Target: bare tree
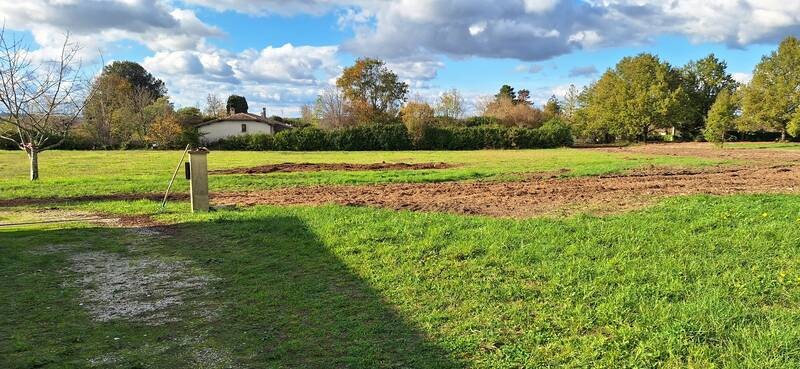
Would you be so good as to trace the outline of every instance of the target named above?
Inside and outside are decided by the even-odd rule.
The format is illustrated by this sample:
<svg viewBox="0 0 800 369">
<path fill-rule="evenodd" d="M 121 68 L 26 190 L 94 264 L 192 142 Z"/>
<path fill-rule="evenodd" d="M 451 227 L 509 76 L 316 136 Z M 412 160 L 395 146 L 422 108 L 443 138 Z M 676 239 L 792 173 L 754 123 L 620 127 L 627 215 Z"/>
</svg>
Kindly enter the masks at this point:
<svg viewBox="0 0 800 369">
<path fill-rule="evenodd" d="M 63 143 L 85 105 L 86 84 L 80 72 L 81 67 L 76 58 L 79 49 L 77 45 L 69 41 L 69 35 L 66 35 L 59 54 L 56 60 L 34 63 L 29 46 L 23 43 L 22 39 L 13 36 L 8 38 L 3 27 L 0 31 L 0 111 L 0 122 L 11 126 L 13 130 L 12 134 L 0 135 L 0 138 L 13 142 L 28 155 L 30 162 L 30 180 L 39 179 L 38 156 L 41 152 L 58 146 Z"/>
<path fill-rule="evenodd" d="M 225 110 L 225 105 L 220 98 L 213 94 L 208 94 L 206 99 L 206 103 L 205 114 L 210 117 L 214 117 L 217 118 L 222 116 L 226 113 Z"/>
<path fill-rule="evenodd" d="M 323 90 L 317 99 L 315 106 L 315 113 L 319 118 L 319 127 L 325 129 L 333 129 L 346 127 L 354 122 L 348 111 L 343 92 L 337 88 L 330 87 Z"/>
<path fill-rule="evenodd" d="M 316 125 L 318 121 L 317 117 L 314 113 L 314 110 L 312 106 L 308 104 L 303 104 L 300 109 L 301 117 L 302 122 L 308 125 Z"/>
<path fill-rule="evenodd" d="M 130 108 L 133 113 L 133 123 L 137 133 L 138 133 L 140 139 L 143 139 L 147 135 L 150 122 L 145 112 L 145 108 L 154 102 L 155 98 L 154 94 L 147 88 L 139 86 L 134 86 L 130 92 L 129 102 Z"/>
<path fill-rule="evenodd" d="M 485 116 L 489 109 L 491 104 L 496 100 L 494 96 L 488 95 L 479 96 L 474 99 L 473 104 L 475 110 L 478 115 Z"/>
<path fill-rule="evenodd" d="M 441 94 L 438 102 L 435 108 L 437 115 L 453 119 L 458 119 L 463 116 L 465 109 L 465 102 L 463 97 L 458 90 L 454 88 Z"/>
</svg>

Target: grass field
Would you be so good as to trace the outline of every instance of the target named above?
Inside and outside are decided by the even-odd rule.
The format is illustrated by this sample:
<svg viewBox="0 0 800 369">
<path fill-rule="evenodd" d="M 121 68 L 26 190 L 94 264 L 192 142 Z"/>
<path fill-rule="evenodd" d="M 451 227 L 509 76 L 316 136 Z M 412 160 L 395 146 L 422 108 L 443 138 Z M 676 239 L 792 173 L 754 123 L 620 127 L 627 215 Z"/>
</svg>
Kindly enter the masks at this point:
<svg viewBox="0 0 800 369">
<path fill-rule="evenodd" d="M 440 162 L 458 164 L 457 167 L 439 170 L 397 170 L 348 172 L 342 171 L 275 173 L 267 175 L 233 175 L 215 176 L 210 182 L 210 191 L 241 190 L 319 184 L 356 184 L 437 182 L 457 180 L 484 179 L 507 180 L 518 179 L 522 173 L 569 170 L 568 175 L 593 175 L 614 172 L 651 165 L 694 166 L 711 164 L 717 162 L 708 159 L 632 154 L 614 154 L 572 149 L 505 151 L 500 150 L 433 152 L 420 151 L 403 152 L 215 152 L 209 155 L 209 170 L 279 163 L 360 163 L 402 162 L 411 163 Z M 20 151 L 0 151 L 0 200 L 24 197 L 65 197 L 112 194 L 163 193 L 182 152 L 148 151 L 93 151 L 89 152 L 49 151 L 41 155 L 41 180 L 33 186 L 27 179 L 27 157 Z M 185 192 L 188 185 L 185 180 L 177 180 L 175 190 Z"/>
<path fill-rule="evenodd" d="M 795 368 L 800 364 L 800 195 L 730 195 L 673 197 L 651 207 L 615 214 L 519 219 L 510 219 L 339 206 L 301 207 L 258 206 L 191 215 L 185 203 L 171 203 L 163 214 L 155 214 L 156 203 L 147 200 L 74 202 L 56 208 L 31 205 L 0 210 L 0 224 L 101 214 L 139 221 L 145 216 L 158 227 L 116 221 L 24 224 L 0 228 L 0 368 L 180 368 L 537 368 L 541 367 L 668 368 Z M 242 185 L 263 187 L 323 183 L 369 183 L 486 178 L 509 181 L 527 172 L 571 169 L 571 175 L 594 175 L 650 164 L 696 166 L 715 162 L 698 158 L 616 155 L 593 151 L 564 150 L 433 153 L 211 153 L 226 163 L 210 161 L 215 168 L 256 165 L 268 162 L 459 162 L 465 166 L 428 174 L 415 172 L 319 172 L 257 175 L 258 181 Z M 42 183 L 28 184 L 18 175 L 0 180 L 2 198 L 76 195 L 84 193 L 160 190 L 163 173 L 169 173 L 175 153 L 131 152 L 54 152 L 43 158 Z M 218 188 L 238 189 L 243 176 L 213 176 Z M 25 170 L 9 153 L 0 153 L 0 171 Z M 108 175 L 103 167 L 118 165 L 127 157 L 131 163 Z M 149 174 L 149 166 L 157 166 L 159 175 Z M 62 171 L 51 161 L 62 158 Z"/>
</svg>

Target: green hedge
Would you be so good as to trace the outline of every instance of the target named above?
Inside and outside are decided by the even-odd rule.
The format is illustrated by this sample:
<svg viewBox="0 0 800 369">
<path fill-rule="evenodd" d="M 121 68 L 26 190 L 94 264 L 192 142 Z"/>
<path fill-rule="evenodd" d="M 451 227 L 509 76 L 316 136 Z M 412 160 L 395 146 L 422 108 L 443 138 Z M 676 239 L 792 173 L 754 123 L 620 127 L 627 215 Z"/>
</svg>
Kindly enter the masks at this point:
<svg viewBox="0 0 800 369">
<path fill-rule="evenodd" d="M 310 127 L 281 131 L 274 135 L 258 134 L 253 135 L 233 136 L 209 145 L 212 149 L 234 150 L 324 151 L 384 151 L 417 149 L 430 150 L 458 150 L 532 148 L 547 148 L 573 145 L 572 136 L 568 127 L 562 123 L 554 120 L 537 129 L 525 128 L 510 128 L 499 126 L 455 127 L 430 127 L 425 130 L 420 140 L 413 144 L 405 127 L 397 124 L 363 126 L 345 129 L 326 131 Z"/>
</svg>

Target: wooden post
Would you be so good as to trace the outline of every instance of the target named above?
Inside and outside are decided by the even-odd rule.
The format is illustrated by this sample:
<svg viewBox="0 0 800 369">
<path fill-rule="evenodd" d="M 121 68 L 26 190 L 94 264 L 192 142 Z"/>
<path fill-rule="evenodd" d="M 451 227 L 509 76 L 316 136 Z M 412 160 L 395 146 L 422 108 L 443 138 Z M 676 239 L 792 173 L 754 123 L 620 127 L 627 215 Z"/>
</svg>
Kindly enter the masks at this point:
<svg viewBox="0 0 800 369">
<path fill-rule="evenodd" d="M 189 151 L 190 175 L 190 193 L 192 212 L 207 212 L 209 209 L 208 182 L 207 158 L 208 150 L 204 148 L 200 148 Z"/>
</svg>

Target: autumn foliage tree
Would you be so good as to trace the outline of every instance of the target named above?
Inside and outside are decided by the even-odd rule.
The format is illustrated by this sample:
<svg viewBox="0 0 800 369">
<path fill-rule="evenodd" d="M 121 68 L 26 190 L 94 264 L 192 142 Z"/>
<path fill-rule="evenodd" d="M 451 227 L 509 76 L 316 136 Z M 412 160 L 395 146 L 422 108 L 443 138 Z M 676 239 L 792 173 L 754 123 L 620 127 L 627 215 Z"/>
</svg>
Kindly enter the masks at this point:
<svg viewBox="0 0 800 369">
<path fill-rule="evenodd" d="M 359 58 L 354 65 L 346 68 L 336 82 L 336 86 L 341 90 L 349 111 L 359 122 L 369 122 L 396 115 L 406 98 L 408 91 L 408 86 L 405 82 L 401 82 L 395 73 L 388 68 L 382 60 L 369 58 Z"/>
<path fill-rule="evenodd" d="M 169 148 L 175 146 L 178 141 L 182 137 L 183 129 L 175 114 L 167 114 L 157 118 L 153 121 L 146 137 L 149 142 L 150 142 L 158 148 Z"/>
<path fill-rule="evenodd" d="M 148 92 L 152 99 L 156 99 L 167 95 L 167 90 L 164 82 L 156 78 L 138 63 L 131 61 L 115 61 L 110 64 L 103 67 L 103 75 L 115 75 L 124 79 L 130 83 L 132 87 L 142 89 Z"/>
<path fill-rule="evenodd" d="M 460 92 L 456 89 L 452 89 L 441 94 L 435 108 L 436 115 L 442 117 L 453 119 L 459 119 L 464 115 L 465 109 L 465 104 L 464 99 Z"/>
<path fill-rule="evenodd" d="M 508 126 L 527 127 L 535 128 L 541 125 L 544 121 L 544 116 L 542 111 L 528 104 L 519 103 L 507 97 L 503 96 L 496 99 L 486 105 L 483 115 L 489 117 L 496 118 Z"/>
<path fill-rule="evenodd" d="M 406 127 L 413 141 L 418 141 L 422 138 L 425 128 L 431 124 L 434 118 L 434 109 L 428 104 L 424 102 L 413 101 L 409 102 L 402 108 L 401 113 L 403 123 Z"/>
</svg>

